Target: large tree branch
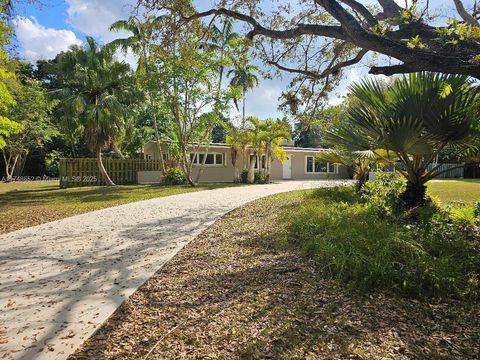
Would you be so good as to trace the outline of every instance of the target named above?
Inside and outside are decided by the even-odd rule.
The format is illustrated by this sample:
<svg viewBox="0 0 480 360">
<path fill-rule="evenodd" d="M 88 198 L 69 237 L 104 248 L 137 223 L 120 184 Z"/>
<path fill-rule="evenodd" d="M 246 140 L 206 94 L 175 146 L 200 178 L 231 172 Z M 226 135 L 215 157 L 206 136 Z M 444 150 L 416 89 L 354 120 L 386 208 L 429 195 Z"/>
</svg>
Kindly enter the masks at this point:
<svg viewBox="0 0 480 360">
<path fill-rule="evenodd" d="M 404 65 L 389 67 L 373 67 L 371 73 L 393 74 L 415 71 L 434 71 L 459 74 L 464 74 L 480 78 L 480 66 L 473 60 L 478 46 L 476 42 L 459 44 L 455 51 L 438 39 L 436 28 L 422 23 L 414 23 L 401 25 L 399 30 L 380 35 L 365 28 L 359 22 L 350 12 L 338 2 L 341 2 L 357 13 L 363 12 L 362 17 L 369 18 L 361 4 L 354 0 L 312 0 L 322 7 L 341 24 L 339 25 L 298 24 L 293 28 L 282 30 L 268 29 L 251 16 L 223 8 L 211 10 L 195 14 L 189 17 L 184 17 L 186 21 L 212 15 L 221 15 L 228 16 L 252 25 L 252 29 L 246 36 L 251 39 L 258 35 L 280 40 L 293 39 L 306 35 L 334 38 L 348 42 L 360 48 L 389 56 L 401 61 Z M 378 0 L 385 13 L 394 16 L 398 15 L 402 8 L 392 0 Z M 429 46 L 423 47 L 414 47 L 408 46 L 406 41 L 418 35 Z M 302 69 L 296 73 L 302 73 Z M 314 74 L 303 74 L 309 76 Z"/>
<path fill-rule="evenodd" d="M 295 68 L 287 67 L 278 63 L 277 61 L 268 61 L 268 64 L 272 65 L 276 67 L 281 70 L 293 73 L 304 75 L 312 79 L 317 80 L 326 78 L 331 75 L 333 75 L 339 71 L 343 68 L 353 65 L 361 61 L 361 60 L 369 50 L 361 49 L 354 58 L 341 62 L 336 63 L 336 64 L 330 66 L 325 70 L 320 72 L 308 70 L 304 70 Z M 333 59 L 331 63 L 333 64 Z"/>
<path fill-rule="evenodd" d="M 378 22 L 378 21 L 370 12 L 365 6 L 354 0 L 339 0 L 348 6 L 352 9 L 358 12 L 365 20 L 370 26 L 375 26 Z"/>
<path fill-rule="evenodd" d="M 277 30 L 269 29 L 263 26 L 251 16 L 227 9 L 223 8 L 213 9 L 186 17 L 184 15 L 184 20 L 188 22 L 194 19 L 215 15 L 221 15 L 228 16 L 247 23 L 249 24 L 254 28 L 245 36 L 250 40 L 259 35 L 263 35 L 270 38 L 282 40 L 296 38 L 305 35 L 313 35 L 341 39 L 345 40 L 347 37 L 341 26 L 331 26 L 308 24 L 299 24 L 294 28 L 283 30 Z"/>
<path fill-rule="evenodd" d="M 392 18 L 397 16 L 401 14 L 402 9 L 394 0 L 377 0 L 381 7 L 382 7 L 383 11 L 382 17 L 385 17 Z"/>
<path fill-rule="evenodd" d="M 380 67 L 375 66 L 371 67 L 370 71 L 369 72 L 370 74 L 379 75 L 383 75 L 390 76 L 395 74 L 399 74 L 410 73 L 418 71 L 418 70 L 411 67 L 406 64 L 398 64 L 400 65 L 382 66 L 378 66 Z"/>
<path fill-rule="evenodd" d="M 456 7 L 457 11 L 463 20 L 468 23 L 475 26 L 479 26 L 480 25 L 478 21 L 466 10 L 461 0 L 453 0 Z"/>
</svg>

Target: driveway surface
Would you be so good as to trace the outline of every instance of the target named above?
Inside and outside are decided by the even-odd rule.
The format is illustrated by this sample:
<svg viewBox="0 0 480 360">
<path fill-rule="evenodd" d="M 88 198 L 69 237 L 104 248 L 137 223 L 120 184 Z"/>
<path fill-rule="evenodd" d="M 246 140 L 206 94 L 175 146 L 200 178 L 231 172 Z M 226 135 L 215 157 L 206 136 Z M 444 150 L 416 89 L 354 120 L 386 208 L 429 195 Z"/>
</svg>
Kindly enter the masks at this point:
<svg viewBox="0 0 480 360">
<path fill-rule="evenodd" d="M 0 235 L 0 359 L 65 359 L 107 319 L 119 305 L 191 240 L 226 213 L 253 200 L 273 194 L 294 190 L 341 185 L 346 181 L 286 181 L 275 184 L 227 188 L 183 194 L 137 202 L 96 211 Z"/>
</svg>

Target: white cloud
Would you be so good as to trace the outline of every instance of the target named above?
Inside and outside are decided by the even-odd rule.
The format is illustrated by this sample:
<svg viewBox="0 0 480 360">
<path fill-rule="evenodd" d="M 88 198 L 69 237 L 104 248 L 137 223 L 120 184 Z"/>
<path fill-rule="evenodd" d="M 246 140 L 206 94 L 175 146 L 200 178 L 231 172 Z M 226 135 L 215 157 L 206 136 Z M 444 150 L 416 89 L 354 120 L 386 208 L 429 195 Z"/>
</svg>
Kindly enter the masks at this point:
<svg viewBox="0 0 480 360">
<path fill-rule="evenodd" d="M 31 62 L 35 62 L 37 60 L 54 58 L 59 52 L 66 50 L 73 45 L 81 45 L 82 41 L 76 37 L 75 33 L 69 30 L 49 28 L 42 25 L 33 17 L 28 18 L 26 17 L 17 16 L 15 20 L 16 33 L 18 41 L 19 41 L 23 49 L 23 55 L 25 59 Z"/>
<path fill-rule="evenodd" d="M 67 23 L 86 35 L 95 37 L 102 43 L 108 43 L 115 39 L 129 36 L 128 32 L 111 32 L 109 29 L 114 22 L 122 19 L 126 19 L 130 16 L 136 1 L 132 0 L 65 0 L 68 5 L 67 14 Z M 119 51 L 116 56 L 119 61 L 127 62 L 134 70 L 137 65 L 137 58 L 130 50 L 126 55 Z"/>
<path fill-rule="evenodd" d="M 130 16 L 136 1 L 130 0 L 118 1 L 120 0 L 65 0 L 68 5 L 67 14 L 68 15 L 67 22 L 78 30 L 88 35 L 100 38 L 104 42 L 109 42 L 117 38 L 125 36 L 125 33 L 110 32 L 109 27 L 116 21 L 122 19 L 126 19 Z"/>
</svg>

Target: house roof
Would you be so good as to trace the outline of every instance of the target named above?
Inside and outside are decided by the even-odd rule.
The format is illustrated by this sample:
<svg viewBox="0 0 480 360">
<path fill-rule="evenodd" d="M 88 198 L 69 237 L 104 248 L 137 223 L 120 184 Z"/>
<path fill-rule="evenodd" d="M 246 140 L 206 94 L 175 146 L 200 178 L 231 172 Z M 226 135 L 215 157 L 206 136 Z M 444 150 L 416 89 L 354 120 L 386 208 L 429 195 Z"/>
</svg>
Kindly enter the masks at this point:
<svg viewBox="0 0 480 360">
<path fill-rule="evenodd" d="M 316 152 L 327 151 L 331 149 L 321 148 L 311 148 L 297 147 L 290 145 L 281 145 L 281 149 L 282 147 L 285 151 L 292 152 Z M 209 147 L 224 148 L 228 148 L 232 147 L 228 144 L 224 143 L 211 143 L 210 142 Z M 155 141 L 149 141 L 149 143 L 155 143 Z M 192 144 L 198 145 L 198 143 L 194 143 Z M 208 145 L 206 144 L 199 144 L 202 145 Z"/>
</svg>

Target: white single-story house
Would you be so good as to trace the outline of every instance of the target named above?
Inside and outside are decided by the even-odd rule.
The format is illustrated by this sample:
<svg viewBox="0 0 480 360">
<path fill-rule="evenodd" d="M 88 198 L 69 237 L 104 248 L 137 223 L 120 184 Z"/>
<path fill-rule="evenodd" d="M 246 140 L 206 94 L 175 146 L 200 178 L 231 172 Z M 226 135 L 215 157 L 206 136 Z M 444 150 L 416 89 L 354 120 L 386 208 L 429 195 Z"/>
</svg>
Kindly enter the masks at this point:
<svg viewBox="0 0 480 360">
<path fill-rule="evenodd" d="M 277 159 L 273 160 L 271 168 L 271 180 L 304 179 L 348 179 L 349 175 L 346 167 L 342 165 L 333 164 L 322 161 L 316 158 L 316 154 L 327 149 L 315 148 L 302 148 L 294 146 L 285 142 L 282 146 L 286 153 L 286 160 L 282 162 Z M 231 161 L 231 148 L 228 144 L 218 143 L 213 143 L 209 145 L 204 168 L 200 181 L 203 182 L 233 182 L 234 178 L 234 168 Z M 145 159 L 150 160 L 160 160 L 160 152 L 156 142 L 152 141 L 145 144 L 143 149 Z M 194 162 L 194 177 L 196 171 L 200 166 L 203 161 L 206 151 L 205 146 L 200 146 L 197 156 Z M 150 183 L 159 178 L 159 174 L 139 174 L 139 182 Z M 248 165 L 243 155 L 239 153 L 237 163 L 240 170 Z M 256 169 L 261 170 L 265 165 L 265 156 L 260 159 L 257 155 Z M 165 160 L 169 160 L 169 155 L 166 147 L 162 147 L 163 156 Z M 253 156 L 250 150 L 248 156 Z"/>
</svg>

